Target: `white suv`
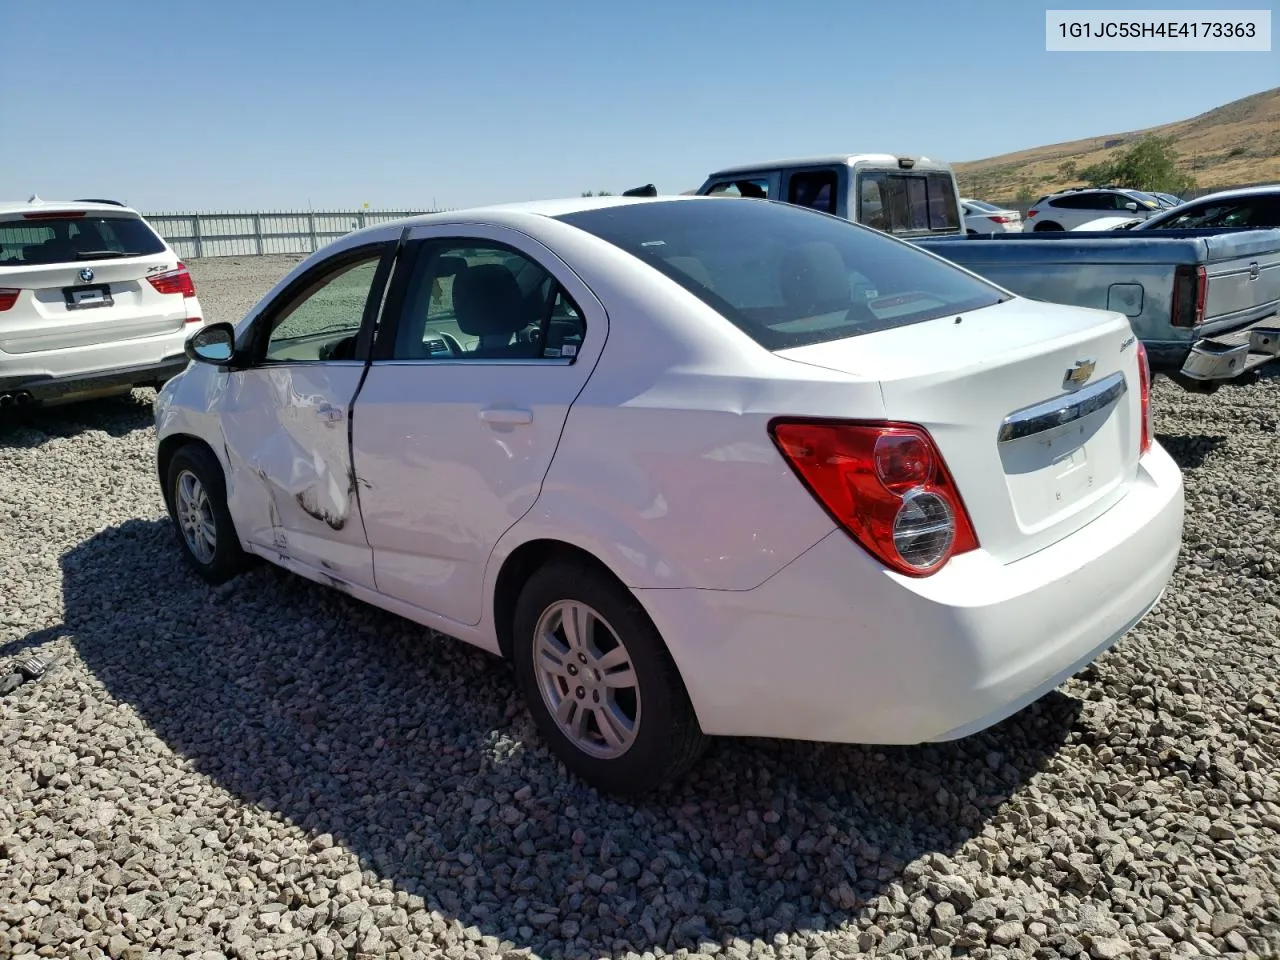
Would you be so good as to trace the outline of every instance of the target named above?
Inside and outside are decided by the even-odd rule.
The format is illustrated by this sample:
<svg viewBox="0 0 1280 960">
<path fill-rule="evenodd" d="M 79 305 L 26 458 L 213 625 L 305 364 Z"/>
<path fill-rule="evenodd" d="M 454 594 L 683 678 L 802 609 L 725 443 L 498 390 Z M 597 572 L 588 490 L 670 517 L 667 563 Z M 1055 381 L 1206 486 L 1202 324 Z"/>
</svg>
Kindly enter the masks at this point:
<svg viewBox="0 0 1280 960">
<path fill-rule="evenodd" d="M 0 202 L 0 408 L 75 401 L 126 392 L 134 386 L 158 386 L 186 368 L 185 339 L 204 322 L 191 275 L 175 253 L 136 211 L 111 201 L 46 202 L 33 197 L 29 202 Z"/>
<path fill-rule="evenodd" d="M 1023 232 L 1038 232 L 1060 230 L 1071 230 L 1083 223 L 1108 215 L 1121 215 L 1143 220 L 1160 212 L 1164 209 L 1158 200 L 1140 191 L 1122 188 L 1105 187 L 1101 188 L 1077 188 L 1041 197 L 1027 212 L 1023 225 Z"/>
</svg>

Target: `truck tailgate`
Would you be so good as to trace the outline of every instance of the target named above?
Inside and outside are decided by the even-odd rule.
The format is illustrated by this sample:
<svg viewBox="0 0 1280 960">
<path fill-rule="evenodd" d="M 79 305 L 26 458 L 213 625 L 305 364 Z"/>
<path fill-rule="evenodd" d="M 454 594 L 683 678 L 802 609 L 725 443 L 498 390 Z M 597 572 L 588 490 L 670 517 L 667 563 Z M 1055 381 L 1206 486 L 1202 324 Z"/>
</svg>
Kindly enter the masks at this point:
<svg viewBox="0 0 1280 960">
<path fill-rule="evenodd" d="M 1222 234 L 1201 238 L 1206 248 L 1203 323 L 1198 332 L 1209 337 L 1275 314 L 1280 310 L 1280 230 L 1252 230 L 1233 234 Z"/>
</svg>

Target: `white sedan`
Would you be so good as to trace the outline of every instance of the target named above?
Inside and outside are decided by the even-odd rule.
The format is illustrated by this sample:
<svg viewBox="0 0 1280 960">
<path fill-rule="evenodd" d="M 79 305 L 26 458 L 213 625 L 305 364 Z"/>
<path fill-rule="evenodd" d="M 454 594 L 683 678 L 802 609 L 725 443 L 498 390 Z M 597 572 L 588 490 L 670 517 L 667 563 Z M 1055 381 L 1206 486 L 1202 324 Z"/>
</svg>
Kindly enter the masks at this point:
<svg viewBox="0 0 1280 960">
<path fill-rule="evenodd" d="M 993 234 L 1022 232 L 1023 227 L 1022 217 L 1019 211 L 1000 207 L 983 201 L 961 198 L 960 203 L 965 229 L 968 234 Z"/>
<path fill-rule="evenodd" d="M 647 789 L 688 769 L 714 734 L 893 744 L 955 739 L 990 726 L 1054 688 L 1123 637 L 1161 597 L 1179 552 L 1183 515 L 1182 474 L 1153 437 L 1146 361 L 1124 315 L 1024 300 L 916 247 L 857 224 L 771 201 L 612 197 L 543 202 L 417 217 L 352 233 L 298 264 L 238 325 L 213 324 L 190 338 L 191 364 L 157 398 L 157 469 L 185 557 L 208 581 L 225 581 L 255 556 L 508 658 L 542 734 L 571 771 L 600 788 L 623 794 Z"/>
</svg>

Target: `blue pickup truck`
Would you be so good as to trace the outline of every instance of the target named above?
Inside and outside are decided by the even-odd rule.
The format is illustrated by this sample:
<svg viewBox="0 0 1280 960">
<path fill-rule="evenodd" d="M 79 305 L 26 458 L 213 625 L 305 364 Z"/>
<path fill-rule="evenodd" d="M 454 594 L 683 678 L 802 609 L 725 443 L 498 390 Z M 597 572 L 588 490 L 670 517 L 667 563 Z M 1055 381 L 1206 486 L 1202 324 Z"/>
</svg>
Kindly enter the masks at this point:
<svg viewBox="0 0 1280 960">
<path fill-rule="evenodd" d="M 1146 347 L 1152 370 L 1195 392 L 1211 392 L 1224 382 L 1247 380 L 1247 375 L 1280 356 L 1280 229 L 1218 229 L 1152 232 L 1053 232 L 924 238 L 909 241 L 1027 298 L 1122 312 Z"/>
</svg>

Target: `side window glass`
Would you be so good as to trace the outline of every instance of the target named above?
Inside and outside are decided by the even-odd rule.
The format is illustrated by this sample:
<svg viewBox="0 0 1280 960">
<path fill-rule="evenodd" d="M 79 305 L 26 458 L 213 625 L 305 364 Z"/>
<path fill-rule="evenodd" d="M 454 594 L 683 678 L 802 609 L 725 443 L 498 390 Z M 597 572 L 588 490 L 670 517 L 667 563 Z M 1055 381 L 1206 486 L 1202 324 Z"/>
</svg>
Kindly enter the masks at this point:
<svg viewBox="0 0 1280 960">
<path fill-rule="evenodd" d="M 831 214 L 836 213 L 836 204 L 838 180 L 835 171 L 814 171 L 793 174 L 789 179 L 788 192 L 788 203 L 807 207 Z"/>
<path fill-rule="evenodd" d="M 365 258 L 346 265 L 325 277 L 274 320 L 265 353 L 265 360 L 277 362 L 322 361 L 354 359 L 357 336 L 361 327 L 365 308 L 382 252 L 378 250 Z"/>
<path fill-rule="evenodd" d="M 415 266 L 391 358 L 398 360 L 525 360 L 575 358 L 585 336 L 585 319 L 576 304 L 547 270 L 530 258 L 498 245 L 447 242 L 424 247 Z"/>
<path fill-rule="evenodd" d="M 735 181 L 723 181 L 713 184 L 708 192 L 708 196 L 729 196 L 768 199 L 768 181 L 764 179 L 744 179 Z"/>
</svg>

